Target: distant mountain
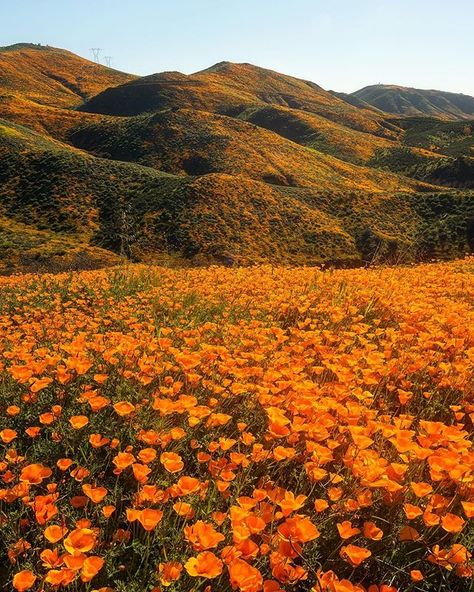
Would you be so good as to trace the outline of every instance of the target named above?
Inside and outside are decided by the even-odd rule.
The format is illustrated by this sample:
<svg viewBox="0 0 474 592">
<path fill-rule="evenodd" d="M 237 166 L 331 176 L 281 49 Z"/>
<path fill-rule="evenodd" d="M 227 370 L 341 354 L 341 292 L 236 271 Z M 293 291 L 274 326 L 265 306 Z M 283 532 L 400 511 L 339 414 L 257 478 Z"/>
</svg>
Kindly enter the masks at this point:
<svg viewBox="0 0 474 592">
<path fill-rule="evenodd" d="M 446 120 L 467 119 L 474 119 L 474 97 L 467 95 L 434 90 L 424 90 L 393 85 L 373 85 L 354 92 L 351 96 L 363 101 L 385 112 L 405 116 L 429 116 Z"/>
<path fill-rule="evenodd" d="M 28 44 L 0 48 L 0 271 L 47 269 L 54 270 L 112 264 L 124 257 L 158 262 L 247 264 L 263 262 L 356 265 L 376 260 L 397 262 L 423 258 L 460 256 L 474 246 L 474 194 L 466 189 L 474 188 L 473 125 L 468 121 L 448 121 L 438 118 L 412 118 L 390 115 L 358 97 L 325 91 L 317 84 L 248 64 L 222 62 L 189 76 L 172 71 L 139 78 L 100 66 L 64 50 Z"/>
</svg>

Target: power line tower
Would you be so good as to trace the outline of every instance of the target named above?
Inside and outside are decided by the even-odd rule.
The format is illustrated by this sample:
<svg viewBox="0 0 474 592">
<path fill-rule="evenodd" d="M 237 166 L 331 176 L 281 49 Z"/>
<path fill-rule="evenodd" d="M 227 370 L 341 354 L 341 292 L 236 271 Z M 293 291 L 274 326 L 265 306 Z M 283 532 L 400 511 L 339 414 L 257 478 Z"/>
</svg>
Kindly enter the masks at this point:
<svg viewBox="0 0 474 592">
<path fill-rule="evenodd" d="M 100 52 L 103 50 L 100 48 L 91 48 L 92 54 L 93 52 L 93 57 L 94 61 L 96 64 L 100 64 Z"/>
<path fill-rule="evenodd" d="M 106 62 L 106 66 L 109 68 L 111 67 L 112 57 L 113 56 L 104 56 L 105 62 Z"/>
</svg>

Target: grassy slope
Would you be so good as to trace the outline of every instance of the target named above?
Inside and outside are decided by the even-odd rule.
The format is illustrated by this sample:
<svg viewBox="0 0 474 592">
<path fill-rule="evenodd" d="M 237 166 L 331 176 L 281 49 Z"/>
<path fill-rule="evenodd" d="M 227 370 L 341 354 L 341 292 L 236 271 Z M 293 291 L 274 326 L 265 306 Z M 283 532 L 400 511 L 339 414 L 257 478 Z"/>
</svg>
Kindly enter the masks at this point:
<svg viewBox="0 0 474 592">
<path fill-rule="evenodd" d="M 269 260 L 296 264 L 330 262 L 354 264 L 380 256 L 394 260 L 414 258 L 418 255 L 454 255 L 466 252 L 469 239 L 468 220 L 474 217 L 474 199 L 462 194 L 439 196 L 410 193 L 328 192 L 314 188 L 286 187 L 271 185 L 241 176 L 215 173 L 198 177 L 168 175 L 149 167 L 97 158 L 54 141 L 21 127 L 3 122 L 0 128 L 0 190 L 1 216 L 15 225 L 28 225 L 33 232 L 50 232 L 75 244 L 96 246 L 137 258 L 149 258 L 151 254 L 167 253 L 199 262 L 213 261 L 247 263 Z M 444 221 L 441 239 L 435 232 L 425 251 L 420 238 L 427 224 L 435 227 L 441 214 Z M 11 245 L 2 254 L 5 261 L 12 257 Z M 4 236 L 4 241 L 11 243 L 12 239 Z"/>
<path fill-rule="evenodd" d="M 182 109 L 178 111 L 165 111 L 139 117 L 108 120 L 80 128 L 71 138 L 74 145 L 108 158 L 133 161 L 175 174 L 190 174 L 225 173 L 244 176 L 278 185 L 309 186 L 322 190 L 340 191 L 361 189 L 368 191 L 414 191 L 418 185 L 411 180 L 375 170 L 346 163 L 331 156 L 303 147 L 261 127 L 228 117 L 195 110 Z"/>
<path fill-rule="evenodd" d="M 418 256 L 450 256 L 463 253 L 471 243 L 472 194 L 421 195 L 413 191 L 430 187 L 387 172 L 390 168 L 403 173 L 414 171 L 400 166 L 398 151 L 412 129 L 403 130 L 398 119 L 390 121 L 374 109 L 348 104 L 314 84 L 244 64 L 222 63 L 190 77 L 177 73 L 166 73 L 130 82 L 99 94 L 78 111 L 68 107 L 107 81 L 86 68 L 79 77 L 83 87 L 77 92 L 58 83 L 58 72 L 68 60 L 75 78 L 83 60 L 61 50 L 26 46 L 0 51 L 0 58 L 16 56 L 16 72 L 7 80 L 0 102 L 0 116 L 23 125 L 0 121 L 0 247 L 4 266 L 32 267 L 54 259 L 56 265 L 82 265 L 83 260 L 115 261 L 112 252 L 151 260 L 161 253 L 192 260 L 246 263 L 268 260 L 298 264 L 328 261 L 351 264 L 379 257 L 410 260 Z M 423 164 L 443 161 L 442 154 L 426 150 L 431 146 L 422 143 L 407 154 Z M 159 112 L 127 118 L 91 113 L 87 110 L 115 113 L 125 109 Z M 53 78 L 42 79 L 45 70 L 56 69 Z M 370 161 L 374 168 L 353 165 Z M 21 85 L 28 74 L 30 86 Z"/>
<path fill-rule="evenodd" d="M 201 72 L 188 76 L 175 72 L 163 73 L 145 77 L 105 91 L 88 101 L 82 109 L 91 112 L 116 115 L 136 115 L 149 111 L 172 107 L 184 107 L 235 115 L 251 106 L 271 104 L 284 106 L 317 114 L 357 130 L 389 137 L 396 137 L 396 130 L 385 124 L 384 116 L 373 111 L 361 109 L 348 104 L 315 84 L 251 65 L 224 62 Z"/>
<path fill-rule="evenodd" d="M 0 66 L 1 78 L 0 83 L 2 95 L 9 95 L 20 96 L 41 104 L 65 107 L 70 107 L 79 105 L 86 99 L 111 86 L 116 86 L 134 78 L 133 76 L 93 63 L 65 50 L 49 47 L 20 44 L 16 46 L 0 48 Z"/>
<path fill-rule="evenodd" d="M 357 98 L 367 102 L 381 110 L 389 113 L 410 116 L 429 116 L 447 120 L 470 119 L 474 118 L 474 98 L 466 95 L 433 90 L 424 90 L 391 85 L 376 85 L 363 88 L 352 94 Z"/>
</svg>

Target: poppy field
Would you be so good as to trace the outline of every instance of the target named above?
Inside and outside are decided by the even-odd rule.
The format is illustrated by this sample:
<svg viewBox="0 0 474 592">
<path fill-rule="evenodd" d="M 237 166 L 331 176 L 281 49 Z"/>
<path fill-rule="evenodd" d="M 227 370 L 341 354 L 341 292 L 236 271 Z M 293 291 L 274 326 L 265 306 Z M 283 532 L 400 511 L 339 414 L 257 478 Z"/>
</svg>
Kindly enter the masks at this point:
<svg viewBox="0 0 474 592">
<path fill-rule="evenodd" d="M 168 269 L 142 265 L 54 275 L 26 275 L 0 278 L 0 589 L 17 591 L 176 592 L 348 592 L 463 591 L 474 590 L 474 259 L 396 268 L 340 270 L 283 267 Z"/>
</svg>

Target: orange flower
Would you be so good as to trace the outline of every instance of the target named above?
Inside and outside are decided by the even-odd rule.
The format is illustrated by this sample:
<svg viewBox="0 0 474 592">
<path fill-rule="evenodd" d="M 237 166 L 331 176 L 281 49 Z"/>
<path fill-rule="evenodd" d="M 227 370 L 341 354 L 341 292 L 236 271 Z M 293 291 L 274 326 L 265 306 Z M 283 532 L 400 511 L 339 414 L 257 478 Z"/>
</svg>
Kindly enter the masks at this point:
<svg viewBox="0 0 474 592">
<path fill-rule="evenodd" d="M 194 525 L 185 527 L 184 532 L 185 539 L 189 542 L 196 551 L 201 551 L 215 547 L 226 538 L 220 533 L 215 530 L 212 524 L 204 522 L 200 520 L 195 523 Z"/>
<path fill-rule="evenodd" d="M 88 582 L 92 580 L 102 568 L 104 564 L 104 560 L 97 556 L 91 556 L 86 558 L 82 566 L 81 573 L 81 580 L 84 582 Z"/>
<path fill-rule="evenodd" d="M 73 530 L 63 542 L 65 548 L 71 555 L 75 555 L 79 553 L 86 553 L 93 549 L 96 543 L 96 535 L 94 531 L 88 528 L 79 528 L 74 530 Z"/>
<path fill-rule="evenodd" d="M 173 561 L 165 563 L 160 563 L 158 569 L 159 579 L 161 584 L 166 587 L 170 585 L 174 582 L 178 580 L 181 574 L 183 567 L 180 562 Z"/>
<path fill-rule="evenodd" d="M 413 482 L 412 484 L 411 482 L 411 487 L 417 497 L 424 497 L 432 492 L 433 490 L 432 486 L 430 484 L 423 482 L 417 483 Z"/>
<path fill-rule="evenodd" d="M 185 502 L 181 501 L 177 502 L 173 506 L 174 511 L 180 516 L 184 517 L 187 519 L 192 519 L 194 515 L 194 510 L 191 505 Z"/>
<path fill-rule="evenodd" d="M 314 507 L 317 513 L 318 512 L 319 513 L 324 511 L 325 510 L 329 507 L 329 505 L 327 501 L 323 499 L 316 499 L 314 503 Z"/>
<path fill-rule="evenodd" d="M 106 488 L 102 487 L 95 487 L 89 484 L 83 484 L 82 489 L 85 495 L 95 503 L 100 503 L 104 499 L 108 492 Z"/>
<path fill-rule="evenodd" d="M 31 484 L 39 484 L 46 478 L 50 477 L 52 473 L 51 469 L 40 464 L 32 464 L 23 468 L 19 477 L 20 481 Z"/>
<path fill-rule="evenodd" d="M 291 518 L 287 518 L 285 522 L 278 527 L 278 532 L 286 541 L 305 543 L 318 538 L 320 535 L 319 531 L 315 525 L 310 521 L 308 517 L 298 515 Z"/>
<path fill-rule="evenodd" d="M 53 569 L 48 571 L 45 577 L 45 582 L 50 584 L 54 586 L 66 586 L 70 584 L 76 577 L 76 573 L 74 570 L 67 568 L 62 568 L 59 570 Z"/>
<path fill-rule="evenodd" d="M 71 425 L 74 429 L 80 429 L 87 425 L 89 421 L 88 417 L 83 415 L 79 415 L 77 416 L 72 416 L 69 420 L 69 421 Z"/>
<path fill-rule="evenodd" d="M 422 581 L 424 578 L 423 574 L 421 571 L 417 570 L 411 570 L 410 573 L 410 577 L 412 581 L 417 582 Z"/>
<path fill-rule="evenodd" d="M 30 589 L 34 584 L 37 578 L 32 571 L 28 570 L 24 570 L 15 574 L 13 578 L 13 587 L 19 592 L 23 592 Z"/>
<path fill-rule="evenodd" d="M 237 558 L 228 565 L 229 576 L 232 588 L 237 589 L 242 592 L 259 592 L 263 587 L 263 578 L 259 570 L 252 566 L 244 560 Z"/>
<path fill-rule="evenodd" d="M 340 556 L 354 567 L 358 567 L 361 563 L 367 559 L 372 555 L 371 551 L 365 548 L 350 544 L 341 548 L 340 552 Z"/>
<path fill-rule="evenodd" d="M 375 523 L 369 521 L 364 523 L 363 527 L 363 531 L 364 537 L 368 538 L 372 540 L 378 540 L 382 539 L 383 535 L 383 531 L 377 527 Z"/>
<path fill-rule="evenodd" d="M 404 509 L 406 517 L 410 520 L 412 520 L 422 515 L 423 511 L 417 506 L 410 504 L 406 503 L 405 505 L 404 503 Z"/>
<path fill-rule="evenodd" d="M 223 563 L 215 554 L 209 551 L 200 552 L 196 557 L 191 557 L 185 564 L 185 568 L 189 575 L 193 577 L 200 577 L 212 579 L 217 577 L 223 572 Z"/>
<path fill-rule="evenodd" d="M 157 451 L 152 448 L 145 448 L 138 453 L 138 457 L 143 463 L 148 464 L 154 461 L 157 455 Z"/>
<path fill-rule="evenodd" d="M 137 482 L 142 484 L 146 483 L 148 479 L 148 475 L 151 473 L 151 469 L 147 466 L 139 463 L 134 463 L 132 466 L 133 473 L 135 478 Z"/>
<path fill-rule="evenodd" d="M 461 502 L 464 512 L 467 518 L 473 518 L 474 516 L 474 502 L 468 502 L 462 501 L 464 502 Z"/>
<path fill-rule="evenodd" d="M 128 521 L 134 521 L 138 520 L 142 525 L 145 530 L 150 531 L 154 529 L 158 524 L 161 520 L 163 516 L 163 512 L 159 510 L 155 509 L 145 509 L 140 511 L 132 509 L 126 509 L 127 517 Z"/>
<path fill-rule="evenodd" d="M 166 470 L 171 473 L 175 473 L 180 472 L 184 468 L 184 464 L 180 455 L 175 453 L 170 452 L 166 453 L 167 452 L 160 454 L 160 461 L 163 465 Z"/>
<path fill-rule="evenodd" d="M 341 539 L 348 539 L 360 533 L 360 529 L 352 527 L 351 521 L 345 521 L 336 525 Z"/>
<path fill-rule="evenodd" d="M 114 512 L 116 508 L 115 507 L 114 505 L 107 505 L 102 508 L 102 512 L 105 518 L 109 518 Z"/>
<path fill-rule="evenodd" d="M 63 526 L 55 525 L 51 525 L 45 529 L 44 534 L 45 538 L 51 543 L 55 543 L 62 539 L 67 533 L 68 529 Z"/>
<path fill-rule="evenodd" d="M 113 407 L 117 414 L 123 417 L 129 415 L 135 411 L 135 406 L 132 404 L 126 401 L 122 401 L 114 404 Z"/>
<path fill-rule="evenodd" d="M 117 469 L 122 470 L 126 469 L 126 468 L 134 463 L 136 459 L 131 453 L 122 452 L 117 454 L 113 460 L 113 462 L 117 468 Z"/>
<path fill-rule="evenodd" d="M 15 430 L 9 429 L 5 429 L 0 432 L 0 439 L 6 444 L 8 444 L 12 442 L 17 437 L 17 433 Z"/>
<path fill-rule="evenodd" d="M 465 522 L 462 518 L 458 516 L 451 513 L 448 513 L 441 518 L 441 527 L 446 531 L 450 533 L 457 533 L 461 532 L 464 526 Z"/>
<path fill-rule="evenodd" d="M 64 472 L 65 471 L 73 464 L 73 461 L 69 459 L 65 458 L 66 459 L 59 459 L 56 464 L 59 469 Z"/>
</svg>

